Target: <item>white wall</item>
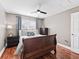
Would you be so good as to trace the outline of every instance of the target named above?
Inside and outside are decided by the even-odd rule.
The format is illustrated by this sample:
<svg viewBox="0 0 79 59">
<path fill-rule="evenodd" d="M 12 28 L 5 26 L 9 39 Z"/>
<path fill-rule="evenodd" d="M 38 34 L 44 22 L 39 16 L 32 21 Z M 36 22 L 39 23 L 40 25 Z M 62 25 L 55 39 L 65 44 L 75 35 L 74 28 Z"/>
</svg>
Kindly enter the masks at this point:
<svg viewBox="0 0 79 59">
<path fill-rule="evenodd" d="M 44 24 L 45 22 L 45 27 L 48 27 L 49 29 L 49 34 L 55 34 L 53 33 L 57 34 L 57 41 L 62 44 L 69 46 L 71 46 L 71 41 L 70 36 L 71 30 L 70 26 L 71 28 L 71 18 L 70 14 L 74 12 L 79 12 L 79 7 L 76 7 L 74 8 L 61 13 L 57 14 L 53 16 L 50 16 L 46 18 Z"/>
<path fill-rule="evenodd" d="M 4 42 L 6 30 L 6 21 L 5 16 L 5 12 L 2 6 L 0 4 L 0 52 L 2 50 L 4 46 Z"/>
<path fill-rule="evenodd" d="M 7 27 L 7 31 L 6 33 L 7 37 L 10 33 L 12 33 L 14 37 L 15 36 L 17 35 L 16 28 L 16 19 L 17 21 L 16 15 L 8 13 L 6 13 L 6 18 L 7 22 L 6 20 L 7 25 L 8 25 L 12 26 L 12 29 L 8 29 Z"/>
<path fill-rule="evenodd" d="M 69 46 L 70 44 L 70 36 L 69 38 L 70 34 L 70 20 L 65 19 L 70 17 L 71 16 L 67 13 L 61 13 L 63 14 L 59 14 L 51 17 L 46 18 L 45 23 L 45 27 L 48 27 L 50 31 L 49 30 L 50 33 L 48 34 L 52 34 L 56 33 L 57 35 L 57 39 L 59 43 L 66 44 Z M 65 40 L 69 41 L 67 44 L 65 41 Z M 68 15 L 68 16 L 67 17 L 67 15 Z"/>
</svg>

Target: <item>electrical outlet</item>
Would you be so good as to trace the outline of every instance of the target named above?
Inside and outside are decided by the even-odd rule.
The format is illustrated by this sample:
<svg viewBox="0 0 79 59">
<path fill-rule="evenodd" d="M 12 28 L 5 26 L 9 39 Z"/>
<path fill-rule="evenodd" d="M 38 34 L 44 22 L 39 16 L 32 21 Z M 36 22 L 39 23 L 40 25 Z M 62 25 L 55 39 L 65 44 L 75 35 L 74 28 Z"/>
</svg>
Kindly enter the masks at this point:
<svg viewBox="0 0 79 59">
<path fill-rule="evenodd" d="M 69 43 L 67 42 L 69 41 L 65 40 L 66 43 Z"/>
</svg>

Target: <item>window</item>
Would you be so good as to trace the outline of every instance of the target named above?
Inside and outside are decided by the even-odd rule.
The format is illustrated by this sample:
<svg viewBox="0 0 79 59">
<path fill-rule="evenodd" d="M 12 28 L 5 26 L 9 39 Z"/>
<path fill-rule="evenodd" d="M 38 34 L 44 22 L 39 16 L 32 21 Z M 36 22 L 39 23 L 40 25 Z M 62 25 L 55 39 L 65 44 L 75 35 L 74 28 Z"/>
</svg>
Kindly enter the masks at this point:
<svg viewBox="0 0 79 59">
<path fill-rule="evenodd" d="M 28 29 L 32 30 L 30 29 L 36 29 L 36 20 L 34 18 L 30 19 L 32 18 L 28 18 L 22 17 L 22 22 L 21 25 L 22 23 L 21 28 L 22 29 L 30 30 Z"/>
</svg>

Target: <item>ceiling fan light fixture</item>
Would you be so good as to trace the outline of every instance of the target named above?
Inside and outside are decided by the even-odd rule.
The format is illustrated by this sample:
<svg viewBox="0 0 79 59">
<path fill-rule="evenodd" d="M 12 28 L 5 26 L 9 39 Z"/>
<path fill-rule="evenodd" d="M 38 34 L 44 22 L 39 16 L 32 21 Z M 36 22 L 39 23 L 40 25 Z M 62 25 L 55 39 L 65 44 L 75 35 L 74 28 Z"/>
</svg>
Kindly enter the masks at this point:
<svg viewBox="0 0 79 59">
<path fill-rule="evenodd" d="M 40 12 L 36 12 L 39 14 L 40 14 Z"/>
<path fill-rule="evenodd" d="M 37 11 L 40 12 L 39 8 Z"/>
<path fill-rule="evenodd" d="M 47 14 L 47 12 L 40 10 L 42 5 L 40 2 L 38 5 L 38 9 L 35 11 L 31 13 L 38 13 L 39 15 L 39 13 L 43 14 Z"/>
</svg>

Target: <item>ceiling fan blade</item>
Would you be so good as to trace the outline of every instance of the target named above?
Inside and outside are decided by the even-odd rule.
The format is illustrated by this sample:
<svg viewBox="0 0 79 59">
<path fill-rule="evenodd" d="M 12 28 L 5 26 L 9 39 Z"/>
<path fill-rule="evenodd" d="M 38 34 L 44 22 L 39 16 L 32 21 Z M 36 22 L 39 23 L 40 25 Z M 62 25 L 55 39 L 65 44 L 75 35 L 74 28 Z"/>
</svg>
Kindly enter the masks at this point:
<svg viewBox="0 0 79 59">
<path fill-rule="evenodd" d="M 38 9 L 37 12 L 44 13 L 42 14 L 47 14 L 47 12 L 44 12 Z"/>
<path fill-rule="evenodd" d="M 47 14 L 47 12 L 42 11 L 38 9 L 36 11 L 30 12 L 33 13 L 38 13 L 39 12 L 43 14 Z"/>
<path fill-rule="evenodd" d="M 40 11 L 40 13 L 47 14 L 47 12 Z"/>
</svg>

